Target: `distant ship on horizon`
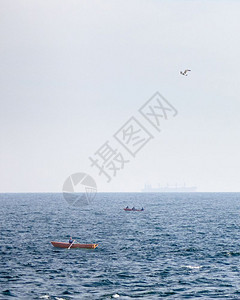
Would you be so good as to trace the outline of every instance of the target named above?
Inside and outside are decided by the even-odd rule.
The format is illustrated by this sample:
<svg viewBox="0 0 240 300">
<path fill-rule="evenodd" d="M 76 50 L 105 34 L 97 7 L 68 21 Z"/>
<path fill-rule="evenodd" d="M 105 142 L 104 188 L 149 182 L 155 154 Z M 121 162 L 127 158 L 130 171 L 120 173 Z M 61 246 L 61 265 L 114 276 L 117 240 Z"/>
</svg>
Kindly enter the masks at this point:
<svg viewBox="0 0 240 300">
<path fill-rule="evenodd" d="M 197 187 L 195 186 L 188 186 L 184 185 L 182 186 L 178 186 L 177 184 L 174 186 L 168 186 L 170 185 L 162 186 L 159 185 L 159 186 L 155 188 L 153 187 L 149 184 L 145 184 L 145 186 L 143 190 L 142 188 L 142 192 L 195 192 L 197 191 Z"/>
</svg>

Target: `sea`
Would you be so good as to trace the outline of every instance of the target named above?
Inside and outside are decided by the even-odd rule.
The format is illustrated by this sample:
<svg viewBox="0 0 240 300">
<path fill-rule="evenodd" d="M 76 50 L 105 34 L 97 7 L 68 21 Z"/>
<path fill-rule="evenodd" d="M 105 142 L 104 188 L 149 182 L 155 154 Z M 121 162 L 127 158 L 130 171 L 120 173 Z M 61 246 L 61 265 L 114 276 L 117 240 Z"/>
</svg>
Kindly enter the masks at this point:
<svg viewBox="0 0 240 300">
<path fill-rule="evenodd" d="M 98 193 L 90 205 L 70 206 L 61 193 L 17 193 L 15 194 L 0 194 L 0 224 L 1 228 L 0 245 L 0 299 L 48 299 L 52 300 L 89 299 L 192 299 L 240 299 L 240 193 Z M 99 243 L 97 249 L 59 249 L 52 246 L 51 241 L 67 242 L 70 236 L 80 243 Z M 144 211 L 133 211 L 127 212 L 122 209 L 127 206 L 138 208 L 144 207 Z"/>
</svg>

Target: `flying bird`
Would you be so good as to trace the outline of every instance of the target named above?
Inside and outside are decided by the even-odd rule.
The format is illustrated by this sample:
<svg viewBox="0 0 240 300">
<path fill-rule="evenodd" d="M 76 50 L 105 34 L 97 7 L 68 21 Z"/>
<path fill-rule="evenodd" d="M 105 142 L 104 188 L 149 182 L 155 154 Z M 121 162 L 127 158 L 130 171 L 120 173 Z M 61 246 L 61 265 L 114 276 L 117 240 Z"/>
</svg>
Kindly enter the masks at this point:
<svg viewBox="0 0 240 300">
<path fill-rule="evenodd" d="M 181 75 L 188 76 L 187 72 L 192 71 L 188 69 L 187 69 L 182 72 L 181 70 L 180 73 Z"/>
</svg>

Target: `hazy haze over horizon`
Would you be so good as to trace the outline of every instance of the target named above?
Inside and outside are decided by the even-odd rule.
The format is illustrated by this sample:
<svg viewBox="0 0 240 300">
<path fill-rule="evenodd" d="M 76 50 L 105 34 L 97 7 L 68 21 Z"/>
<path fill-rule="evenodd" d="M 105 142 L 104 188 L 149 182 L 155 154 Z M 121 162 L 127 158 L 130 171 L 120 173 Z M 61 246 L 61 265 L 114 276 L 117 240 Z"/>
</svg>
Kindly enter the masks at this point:
<svg viewBox="0 0 240 300">
<path fill-rule="evenodd" d="M 240 1 L 185 1 L 181 0 L 163 1 L 104 1 L 10 1 L 2 0 L 0 4 L 0 58 L 1 62 L 0 75 L 0 192 L 61 192 L 63 183 L 68 176 L 77 172 L 89 173 L 96 181 L 99 191 L 140 191 L 146 182 L 156 187 L 160 184 L 197 186 L 199 191 L 239 192 L 240 169 L 239 114 L 240 110 L 239 73 L 240 60 L 239 21 Z M 177 116 L 161 123 L 161 133 L 142 122 L 154 138 L 133 158 L 112 137 L 132 116 L 141 118 L 137 110 L 158 90 L 178 111 Z M 108 184 L 104 176 L 99 176 L 97 168 L 92 166 L 89 158 L 107 141 L 119 150 L 129 161 Z M 187 77 L 180 75 L 179 70 L 192 69 Z"/>
</svg>

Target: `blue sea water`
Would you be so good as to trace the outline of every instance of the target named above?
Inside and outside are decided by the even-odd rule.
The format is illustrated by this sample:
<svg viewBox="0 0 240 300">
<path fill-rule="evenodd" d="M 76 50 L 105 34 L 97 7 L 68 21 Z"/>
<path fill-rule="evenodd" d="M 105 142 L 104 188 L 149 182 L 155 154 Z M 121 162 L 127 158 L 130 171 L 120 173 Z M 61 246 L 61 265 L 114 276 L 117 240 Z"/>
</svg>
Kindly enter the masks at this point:
<svg viewBox="0 0 240 300">
<path fill-rule="evenodd" d="M 92 205 L 80 207 L 70 207 L 61 194 L 0 194 L 0 222 L 1 227 L 0 248 L 1 257 L 0 268 L 0 299 L 101 299 L 110 299 L 114 297 L 121 299 L 192 299 L 199 298 L 240 299 L 240 193 L 165 193 L 98 193 Z M 70 235 L 78 241 L 84 243 L 98 243 L 99 247 L 93 250 L 79 249 L 59 249 L 52 246 L 49 241 L 67 241 Z M 126 212 L 122 209 L 126 206 L 145 207 L 144 212 Z"/>
</svg>

